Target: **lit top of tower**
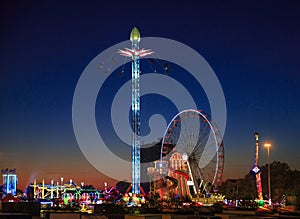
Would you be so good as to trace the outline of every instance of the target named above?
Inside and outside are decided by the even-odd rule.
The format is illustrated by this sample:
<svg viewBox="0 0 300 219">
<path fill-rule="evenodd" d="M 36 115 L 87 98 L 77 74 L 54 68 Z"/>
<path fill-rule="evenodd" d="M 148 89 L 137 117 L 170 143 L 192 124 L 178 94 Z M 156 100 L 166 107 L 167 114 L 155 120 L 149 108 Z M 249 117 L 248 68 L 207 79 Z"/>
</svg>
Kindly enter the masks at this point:
<svg viewBox="0 0 300 219">
<path fill-rule="evenodd" d="M 140 39 L 140 34 L 139 30 L 135 27 L 134 27 L 131 32 L 130 36 L 130 40 L 133 41 L 138 41 L 139 43 Z"/>
</svg>

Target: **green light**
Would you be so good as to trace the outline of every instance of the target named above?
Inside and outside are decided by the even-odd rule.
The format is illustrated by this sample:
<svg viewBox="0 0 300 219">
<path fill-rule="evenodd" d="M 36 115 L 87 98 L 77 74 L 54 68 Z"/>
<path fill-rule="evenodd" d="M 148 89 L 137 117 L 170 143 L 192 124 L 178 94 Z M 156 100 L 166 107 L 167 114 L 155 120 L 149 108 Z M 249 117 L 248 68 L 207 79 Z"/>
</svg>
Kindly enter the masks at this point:
<svg viewBox="0 0 300 219">
<path fill-rule="evenodd" d="M 131 32 L 130 36 L 130 40 L 133 41 L 138 41 L 139 43 L 140 39 L 140 34 L 139 30 L 135 27 L 134 27 Z"/>
</svg>

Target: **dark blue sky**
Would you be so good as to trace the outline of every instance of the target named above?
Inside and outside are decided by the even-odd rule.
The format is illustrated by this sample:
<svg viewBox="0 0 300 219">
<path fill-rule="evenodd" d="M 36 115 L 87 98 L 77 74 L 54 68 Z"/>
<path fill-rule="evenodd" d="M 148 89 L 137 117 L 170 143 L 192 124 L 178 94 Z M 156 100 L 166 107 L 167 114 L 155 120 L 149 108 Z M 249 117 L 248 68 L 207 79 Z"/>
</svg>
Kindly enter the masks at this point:
<svg viewBox="0 0 300 219">
<path fill-rule="evenodd" d="M 81 1 L 1 1 L 0 6 L 0 26 L 1 30 L 0 43 L 0 92 L 0 168 L 16 168 L 20 176 L 19 180 L 22 187 L 35 177 L 49 179 L 62 176 L 71 177 L 80 181 L 85 180 L 94 184 L 103 182 L 103 176 L 91 166 L 81 153 L 74 136 L 72 125 L 72 99 L 77 82 L 84 69 L 93 58 L 108 47 L 128 39 L 129 33 L 133 26 L 139 27 L 143 36 L 164 37 L 184 43 L 199 52 L 208 62 L 216 74 L 223 89 L 227 105 L 227 129 L 224 137 L 225 149 L 225 177 L 241 177 L 248 172 L 254 161 L 254 132 L 260 132 L 262 143 L 266 141 L 272 142 L 271 159 L 286 162 L 293 168 L 300 169 L 300 148 L 298 143 L 300 114 L 300 76 L 299 72 L 300 68 L 300 4 L 296 1 L 215 1 L 211 2 L 197 1 L 186 1 L 180 4 L 173 1 L 151 1 L 147 2 L 135 1 L 110 2 L 92 1 L 87 2 Z M 261 163 L 266 163 L 266 151 L 261 149 Z"/>
</svg>

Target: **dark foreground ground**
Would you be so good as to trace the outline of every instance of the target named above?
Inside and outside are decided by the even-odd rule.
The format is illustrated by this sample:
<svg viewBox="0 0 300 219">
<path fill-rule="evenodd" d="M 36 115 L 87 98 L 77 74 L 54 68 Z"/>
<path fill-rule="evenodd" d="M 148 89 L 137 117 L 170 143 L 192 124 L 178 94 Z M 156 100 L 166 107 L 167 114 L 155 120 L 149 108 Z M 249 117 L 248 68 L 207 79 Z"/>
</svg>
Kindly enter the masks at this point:
<svg viewBox="0 0 300 219">
<path fill-rule="evenodd" d="M 20 213 L 0 213 L 0 219 L 289 219 L 300 218 L 300 214 L 274 214 L 269 214 L 259 215 L 254 211 L 238 211 L 234 212 L 229 212 L 208 214 L 190 215 L 164 214 L 105 214 L 91 214 L 75 212 L 45 212 L 40 215 L 33 216 L 28 214 Z"/>
<path fill-rule="evenodd" d="M 79 212 L 79 209 L 61 209 L 41 210 L 40 205 L 36 202 L 11 203 L 1 203 L 0 214 L 0 219 L 244 219 L 275 219 L 300 218 L 300 213 L 291 213 L 273 212 L 263 212 L 253 209 L 223 209 L 216 206 L 206 207 L 208 206 L 182 208 L 174 209 L 164 208 L 160 209 L 144 208 L 135 207 L 125 208 L 120 206 L 110 205 L 94 205 L 91 211 L 83 213 L 84 212 Z"/>
</svg>

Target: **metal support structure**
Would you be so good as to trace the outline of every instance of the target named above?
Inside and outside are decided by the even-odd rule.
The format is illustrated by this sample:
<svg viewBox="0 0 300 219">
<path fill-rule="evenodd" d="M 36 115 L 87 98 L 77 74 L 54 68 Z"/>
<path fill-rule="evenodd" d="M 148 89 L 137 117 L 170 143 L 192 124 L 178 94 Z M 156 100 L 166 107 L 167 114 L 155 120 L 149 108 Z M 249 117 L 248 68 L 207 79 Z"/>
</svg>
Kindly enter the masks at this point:
<svg viewBox="0 0 300 219">
<path fill-rule="evenodd" d="M 256 142 L 256 147 L 255 160 L 255 164 L 253 169 L 252 170 L 256 175 L 256 184 L 257 190 L 258 200 L 263 200 L 262 191 L 261 178 L 260 173 L 260 169 L 258 165 L 259 151 L 259 135 L 260 134 L 256 133 L 254 135 Z"/>
<path fill-rule="evenodd" d="M 271 189 L 270 180 L 271 182 L 270 177 L 270 152 L 269 147 L 267 147 L 268 157 L 268 185 L 269 199 L 269 205 L 271 205 Z"/>
<path fill-rule="evenodd" d="M 150 188 L 149 192 L 150 196 L 154 196 L 155 194 L 156 185 L 154 184 L 156 184 L 155 179 L 156 181 L 156 176 L 158 173 L 158 172 L 157 168 L 152 167 L 148 167 L 147 169 L 147 173 L 149 177 L 150 181 Z"/>
<path fill-rule="evenodd" d="M 272 204 L 271 197 L 271 178 L 270 171 L 271 173 L 270 162 L 270 150 L 271 144 L 267 144 L 263 145 L 267 148 L 268 162 L 268 190 L 269 206 L 273 205 Z"/>
<path fill-rule="evenodd" d="M 132 124 L 133 128 L 132 137 L 132 193 L 136 194 L 140 194 L 140 95 L 139 78 L 140 74 L 139 61 L 139 57 L 136 53 L 132 57 Z M 139 50 L 139 43 L 140 39 L 138 30 L 134 28 L 131 33 L 130 39 L 132 43 L 132 50 Z M 138 34 L 135 34 L 136 31 Z"/>
<path fill-rule="evenodd" d="M 43 178 L 42 183 L 42 197 L 40 198 L 44 199 L 45 197 L 45 182 Z"/>
<path fill-rule="evenodd" d="M 134 27 L 131 32 L 130 36 L 130 40 L 132 44 L 130 49 L 126 48 L 125 50 L 119 50 L 118 53 L 124 56 L 132 58 L 132 101 L 131 105 L 132 119 L 132 130 L 133 128 L 132 137 L 132 194 L 140 194 L 140 80 L 140 67 L 139 60 L 140 58 L 153 53 L 152 51 L 143 49 L 139 50 L 140 34 L 138 28 Z"/>
</svg>

